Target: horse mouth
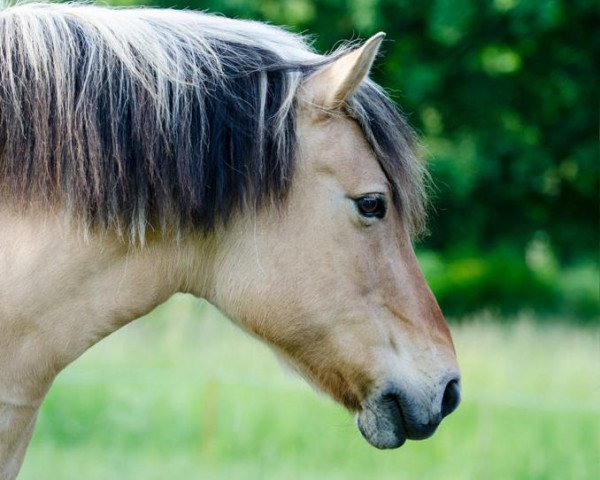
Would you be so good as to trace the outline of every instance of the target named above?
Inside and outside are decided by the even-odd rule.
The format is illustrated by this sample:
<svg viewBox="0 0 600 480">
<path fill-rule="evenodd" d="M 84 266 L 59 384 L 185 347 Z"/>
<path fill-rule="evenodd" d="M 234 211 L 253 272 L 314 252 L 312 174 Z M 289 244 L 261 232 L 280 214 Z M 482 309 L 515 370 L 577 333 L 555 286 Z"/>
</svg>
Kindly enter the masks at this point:
<svg viewBox="0 0 600 480">
<path fill-rule="evenodd" d="M 457 377 L 448 382 L 440 402 L 429 402 L 407 394 L 398 388 L 389 388 L 370 397 L 363 403 L 361 411 L 357 414 L 357 426 L 363 437 L 373 446 L 380 449 L 388 449 L 397 448 L 403 445 L 407 439 L 420 440 L 430 437 L 436 430 L 442 419 L 456 409 L 460 400 L 460 385 Z"/>
<path fill-rule="evenodd" d="M 357 426 L 360 432 L 367 442 L 378 449 L 392 449 L 401 447 L 407 439 L 406 431 L 401 409 L 396 401 L 390 397 L 382 396 L 377 402 L 368 401 L 363 408 L 357 415 Z"/>
</svg>

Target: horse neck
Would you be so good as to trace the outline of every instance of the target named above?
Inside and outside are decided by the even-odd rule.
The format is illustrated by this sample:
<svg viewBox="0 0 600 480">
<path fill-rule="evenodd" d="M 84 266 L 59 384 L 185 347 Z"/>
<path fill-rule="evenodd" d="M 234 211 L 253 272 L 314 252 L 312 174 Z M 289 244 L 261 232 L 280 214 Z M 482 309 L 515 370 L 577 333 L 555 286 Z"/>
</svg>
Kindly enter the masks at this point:
<svg viewBox="0 0 600 480">
<path fill-rule="evenodd" d="M 168 241 L 160 238 L 150 239 L 146 247 L 131 247 L 114 235 L 79 232 L 64 215 L 24 214 L 0 208 L 0 480 L 11 479 L 16 476 L 33 429 L 38 409 L 56 374 L 98 341 L 124 325 L 148 312 L 178 291 L 191 291 L 200 295 L 211 287 L 207 272 L 211 271 L 208 253 L 215 248 L 205 248 L 211 239 L 187 238 Z"/>
</svg>

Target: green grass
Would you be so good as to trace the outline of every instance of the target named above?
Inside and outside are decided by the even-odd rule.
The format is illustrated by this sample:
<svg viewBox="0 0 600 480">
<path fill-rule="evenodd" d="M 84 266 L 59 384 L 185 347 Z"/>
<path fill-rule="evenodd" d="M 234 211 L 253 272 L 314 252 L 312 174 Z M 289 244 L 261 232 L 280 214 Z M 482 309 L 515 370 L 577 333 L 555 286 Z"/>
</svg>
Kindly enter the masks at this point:
<svg viewBox="0 0 600 480">
<path fill-rule="evenodd" d="M 399 450 L 377 451 L 361 438 L 350 415 L 329 400 L 312 392 L 303 382 L 282 371 L 268 349 L 226 322 L 210 305 L 179 295 L 141 321 L 136 322 L 100 343 L 58 377 L 41 411 L 36 432 L 19 478 L 23 480 L 116 479 L 464 479 L 600 479 L 600 328 L 536 323 L 524 319 L 502 326 L 485 317 L 453 327 L 463 375 L 463 402 L 457 411 L 445 420 L 434 437 L 422 442 L 409 442 Z"/>
</svg>

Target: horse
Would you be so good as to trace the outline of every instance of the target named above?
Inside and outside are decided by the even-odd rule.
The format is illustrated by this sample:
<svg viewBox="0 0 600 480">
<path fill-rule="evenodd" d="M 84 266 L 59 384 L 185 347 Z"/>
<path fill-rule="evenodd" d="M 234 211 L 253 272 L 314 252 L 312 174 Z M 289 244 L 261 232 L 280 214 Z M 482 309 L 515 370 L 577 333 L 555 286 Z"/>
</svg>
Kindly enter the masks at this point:
<svg viewBox="0 0 600 480">
<path fill-rule="evenodd" d="M 390 98 L 368 76 L 385 34 L 377 34 L 363 43 L 348 43 L 328 55 L 317 54 L 303 37 L 274 26 L 190 11 L 102 7 L 72 4 L 21 4 L 0 9 L 0 479 L 13 479 L 17 475 L 34 428 L 37 412 L 56 375 L 95 343 L 182 291 L 210 301 L 242 328 L 264 342 L 311 383 L 355 414 L 361 436 L 378 449 L 397 448 L 407 441 L 428 438 L 460 401 L 460 375 L 450 331 L 417 263 L 412 240 L 424 229 L 428 181 L 425 167 L 416 154 L 416 137 Z"/>
</svg>

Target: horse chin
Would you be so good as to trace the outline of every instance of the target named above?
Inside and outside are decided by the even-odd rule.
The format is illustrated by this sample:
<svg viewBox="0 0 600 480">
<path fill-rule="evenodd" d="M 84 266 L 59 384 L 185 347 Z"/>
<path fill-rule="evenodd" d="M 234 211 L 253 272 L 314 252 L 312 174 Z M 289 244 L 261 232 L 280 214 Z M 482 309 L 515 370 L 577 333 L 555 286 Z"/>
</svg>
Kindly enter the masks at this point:
<svg viewBox="0 0 600 480">
<path fill-rule="evenodd" d="M 369 444 L 379 449 L 392 449 L 400 447 L 405 443 L 407 437 L 403 427 L 397 420 L 399 414 L 397 405 L 392 404 L 367 404 L 357 415 L 357 426 L 362 435 Z"/>
</svg>

